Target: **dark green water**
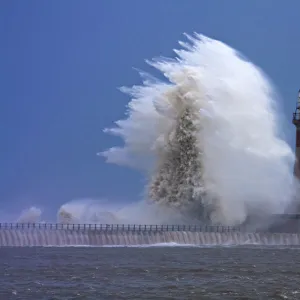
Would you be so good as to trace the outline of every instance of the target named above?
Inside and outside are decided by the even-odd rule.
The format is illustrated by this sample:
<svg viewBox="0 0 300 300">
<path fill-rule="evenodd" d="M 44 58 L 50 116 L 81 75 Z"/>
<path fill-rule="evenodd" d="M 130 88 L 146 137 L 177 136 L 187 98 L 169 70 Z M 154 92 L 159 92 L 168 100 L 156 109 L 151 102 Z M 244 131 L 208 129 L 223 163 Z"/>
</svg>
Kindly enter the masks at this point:
<svg viewBox="0 0 300 300">
<path fill-rule="evenodd" d="M 160 247 L 138 248 L 81 248 L 77 247 L 61 248 L 40 248 L 0 248 L 0 300 L 18 299 L 22 300 L 65 299 L 162 299 L 300 299 L 300 248 L 250 247 L 222 247 L 208 248 Z"/>
</svg>

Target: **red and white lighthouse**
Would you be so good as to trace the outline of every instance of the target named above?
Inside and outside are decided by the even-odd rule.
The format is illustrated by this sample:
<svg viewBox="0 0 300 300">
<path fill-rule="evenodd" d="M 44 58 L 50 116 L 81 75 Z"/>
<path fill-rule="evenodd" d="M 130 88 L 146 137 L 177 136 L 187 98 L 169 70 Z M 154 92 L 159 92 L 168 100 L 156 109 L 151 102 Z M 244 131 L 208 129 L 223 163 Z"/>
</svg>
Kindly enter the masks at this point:
<svg viewBox="0 0 300 300">
<path fill-rule="evenodd" d="M 300 89 L 298 93 L 298 98 L 296 108 L 294 113 L 293 114 L 293 124 L 295 125 L 296 129 L 296 149 L 295 151 L 296 157 L 294 169 L 294 174 L 299 180 L 300 178 Z"/>
</svg>

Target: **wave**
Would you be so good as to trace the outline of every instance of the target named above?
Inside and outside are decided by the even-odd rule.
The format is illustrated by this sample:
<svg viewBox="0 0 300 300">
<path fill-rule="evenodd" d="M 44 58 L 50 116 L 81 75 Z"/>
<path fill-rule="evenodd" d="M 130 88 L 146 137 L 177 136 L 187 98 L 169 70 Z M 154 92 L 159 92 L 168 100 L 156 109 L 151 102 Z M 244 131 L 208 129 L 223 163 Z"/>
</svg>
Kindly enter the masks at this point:
<svg viewBox="0 0 300 300">
<path fill-rule="evenodd" d="M 179 213 L 187 220 L 208 220 L 213 223 L 235 225 L 244 222 L 249 216 L 278 214 L 283 213 L 293 200 L 295 183 L 291 169 L 294 159 L 294 154 L 289 146 L 280 135 L 280 120 L 276 105 L 277 96 L 271 83 L 261 70 L 234 49 L 223 43 L 195 33 L 194 36 L 187 35 L 188 42 L 179 42 L 183 49 L 175 50 L 177 57 L 173 59 L 160 58 L 147 62 L 165 76 L 166 81 L 160 81 L 145 73 L 141 73 L 143 84 L 121 89 L 132 97 L 127 108 L 127 118 L 116 122 L 116 127 L 104 131 L 120 137 L 124 140 L 124 147 L 113 147 L 101 153 L 108 162 L 140 169 L 149 180 L 145 188 L 145 202 L 158 204 L 159 209 L 170 209 Z"/>
</svg>

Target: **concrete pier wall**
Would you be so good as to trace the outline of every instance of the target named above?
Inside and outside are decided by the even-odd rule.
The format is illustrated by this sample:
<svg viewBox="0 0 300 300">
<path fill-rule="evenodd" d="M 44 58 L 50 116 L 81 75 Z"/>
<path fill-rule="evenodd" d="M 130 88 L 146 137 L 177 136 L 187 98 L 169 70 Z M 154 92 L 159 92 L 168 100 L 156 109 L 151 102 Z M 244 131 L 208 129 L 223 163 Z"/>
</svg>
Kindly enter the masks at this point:
<svg viewBox="0 0 300 300">
<path fill-rule="evenodd" d="M 169 243 L 174 243 L 184 245 L 242 245 L 246 244 L 277 245 L 300 245 L 300 233 L 249 232 L 245 231 L 241 228 L 218 226 L 200 226 L 188 225 L 184 226 L 170 225 L 118 225 L 78 224 L 5 224 L 0 224 L 0 246 L 130 246 L 149 245 Z"/>
</svg>

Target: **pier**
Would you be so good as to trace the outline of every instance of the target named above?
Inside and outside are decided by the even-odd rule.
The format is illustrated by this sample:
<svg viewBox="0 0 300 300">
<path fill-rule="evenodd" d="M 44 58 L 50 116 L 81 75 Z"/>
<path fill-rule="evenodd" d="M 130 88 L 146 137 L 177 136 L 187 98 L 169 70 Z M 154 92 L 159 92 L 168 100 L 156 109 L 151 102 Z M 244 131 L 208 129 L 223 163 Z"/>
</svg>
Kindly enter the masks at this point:
<svg viewBox="0 0 300 300">
<path fill-rule="evenodd" d="M 72 224 L 50 223 L 0 223 L 0 247 L 53 246 L 133 246 L 154 245 L 175 244 L 189 246 L 246 245 L 300 245 L 300 232 L 284 232 L 258 231 L 254 232 L 248 231 L 246 227 L 183 225 L 147 225 L 125 224 Z"/>
</svg>

